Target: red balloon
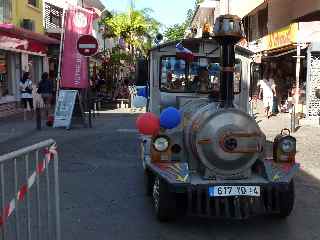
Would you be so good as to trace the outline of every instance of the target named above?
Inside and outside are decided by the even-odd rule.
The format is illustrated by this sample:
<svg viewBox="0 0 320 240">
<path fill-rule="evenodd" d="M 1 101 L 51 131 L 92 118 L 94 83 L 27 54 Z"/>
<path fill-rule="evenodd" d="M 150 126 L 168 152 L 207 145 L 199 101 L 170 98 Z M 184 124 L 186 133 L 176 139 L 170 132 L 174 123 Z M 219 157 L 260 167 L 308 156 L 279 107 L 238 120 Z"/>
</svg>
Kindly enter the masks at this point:
<svg viewBox="0 0 320 240">
<path fill-rule="evenodd" d="M 148 112 L 143 114 L 142 114 L 137 118 L 136 122 L 136 126 L 140 133 L 146 135 L 155 135 L 159 133 L 160 129 L 160 121 L 158 117 L 154 113 Z"/>
</svg>

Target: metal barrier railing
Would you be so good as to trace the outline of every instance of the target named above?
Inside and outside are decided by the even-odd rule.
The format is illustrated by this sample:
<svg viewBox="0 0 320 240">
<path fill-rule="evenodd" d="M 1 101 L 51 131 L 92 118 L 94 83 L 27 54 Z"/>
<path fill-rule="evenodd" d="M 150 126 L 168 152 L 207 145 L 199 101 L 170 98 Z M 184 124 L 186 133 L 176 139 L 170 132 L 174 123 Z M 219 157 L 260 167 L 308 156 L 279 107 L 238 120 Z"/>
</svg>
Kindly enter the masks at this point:
<svg viewBox="0 0 320 240">
<path fill-rule="evenodd" d="M 1 232 L 0 236 L 2 240 L 13 239 L 19 240 L 24 239 L 33 240 L 38 239 L 61 240 L 60 219 L 60 207 L 58 157 L 55 141 L 50 139 L 28 147 L 0 156 L 0 190 L 1 210 L 0 222 Z"/>
</svg>

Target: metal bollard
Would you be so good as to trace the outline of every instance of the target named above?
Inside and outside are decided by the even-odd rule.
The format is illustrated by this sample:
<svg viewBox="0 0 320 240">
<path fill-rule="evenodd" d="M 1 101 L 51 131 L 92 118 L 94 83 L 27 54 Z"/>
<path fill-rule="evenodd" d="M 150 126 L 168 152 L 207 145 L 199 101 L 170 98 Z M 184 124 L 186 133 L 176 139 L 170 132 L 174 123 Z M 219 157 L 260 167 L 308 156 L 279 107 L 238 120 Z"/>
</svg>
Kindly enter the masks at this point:
<svg viewBox="0 0 320 240">
<path fill-rule="evenodd" d="M 295 105 L 292 106 L 291 117 L 291 129 L 290 127 L 291 132 L 295 132 L 296 130 L 296 116 L 295 109 Z"/>
<path fill-rule="evenodd" d="M 37 105 L 36 110 L 36 126 L 37 130 L 41 130 L 42 126 L 41 125 L 41 110 Z"/>
</svg>

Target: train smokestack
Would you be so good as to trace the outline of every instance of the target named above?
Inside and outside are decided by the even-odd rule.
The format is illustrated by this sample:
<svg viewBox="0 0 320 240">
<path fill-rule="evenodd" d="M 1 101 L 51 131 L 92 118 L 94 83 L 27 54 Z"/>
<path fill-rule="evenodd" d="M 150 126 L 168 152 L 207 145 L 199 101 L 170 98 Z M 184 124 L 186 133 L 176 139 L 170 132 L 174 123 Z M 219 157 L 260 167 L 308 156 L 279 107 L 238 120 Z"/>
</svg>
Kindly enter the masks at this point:
<svg viewBox="0 0 320 240">
<path fill-rule="evenodd" d="M 234 93 L 234 82 L 235 60 L 235 44 L 240 41 L 244 37 L 244 33 L 242 25 L 240 18 L 234 15 L 220 15 L 216 20 L 214 31 L 215 37 L 221 45 L 221 54 L 220 63 L 221 67 L 220 80 L 220 95 L 221 107 L 225 108 L 229 108 L 233 107 Z"/>
</svg>

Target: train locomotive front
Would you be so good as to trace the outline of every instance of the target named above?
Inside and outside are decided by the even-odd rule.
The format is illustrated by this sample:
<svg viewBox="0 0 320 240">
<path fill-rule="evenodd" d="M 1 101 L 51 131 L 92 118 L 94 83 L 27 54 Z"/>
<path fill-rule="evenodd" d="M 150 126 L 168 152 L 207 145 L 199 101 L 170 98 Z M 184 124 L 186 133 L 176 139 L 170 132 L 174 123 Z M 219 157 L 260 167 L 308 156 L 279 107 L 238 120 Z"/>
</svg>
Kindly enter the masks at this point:
<svg viewBox="0 0 320 240">
<path fill-rule="evenodd" d="M 294 188 L 293 177 L 299 167 L 295 162 L 295 140 L 288 132 L 283 131 L 281 135 L 277 136 L 273 144 L 273 155 L 269 156 L 266 151 L 268 144 L 265 136 L 254 119 L 248 114 L 235 105 L 234 90 L 235 45 L 242 37 L 240 20 L 235 16 L 225 15 L 217 18 L 215 29 L 215 40 L 221 45 L 220 56 L 220 96 L 218 100 L 210 98 L 188 98 L 179 108 L 182 120 L 179 126 L 173 129 L 167 129 L 161 128 L 160 132 L 151 136 L 142 137 L 141 147 L 147 193 L 152 197 L 157 218 L 162 221 L 171 219 L 180 214 L 185 214 L 199 216 L 233 218 L 241 219 L 263 214 L 271 214 L 281 217 L 288 217 L 293 209 L 294 201 Z"/>
</svg>

